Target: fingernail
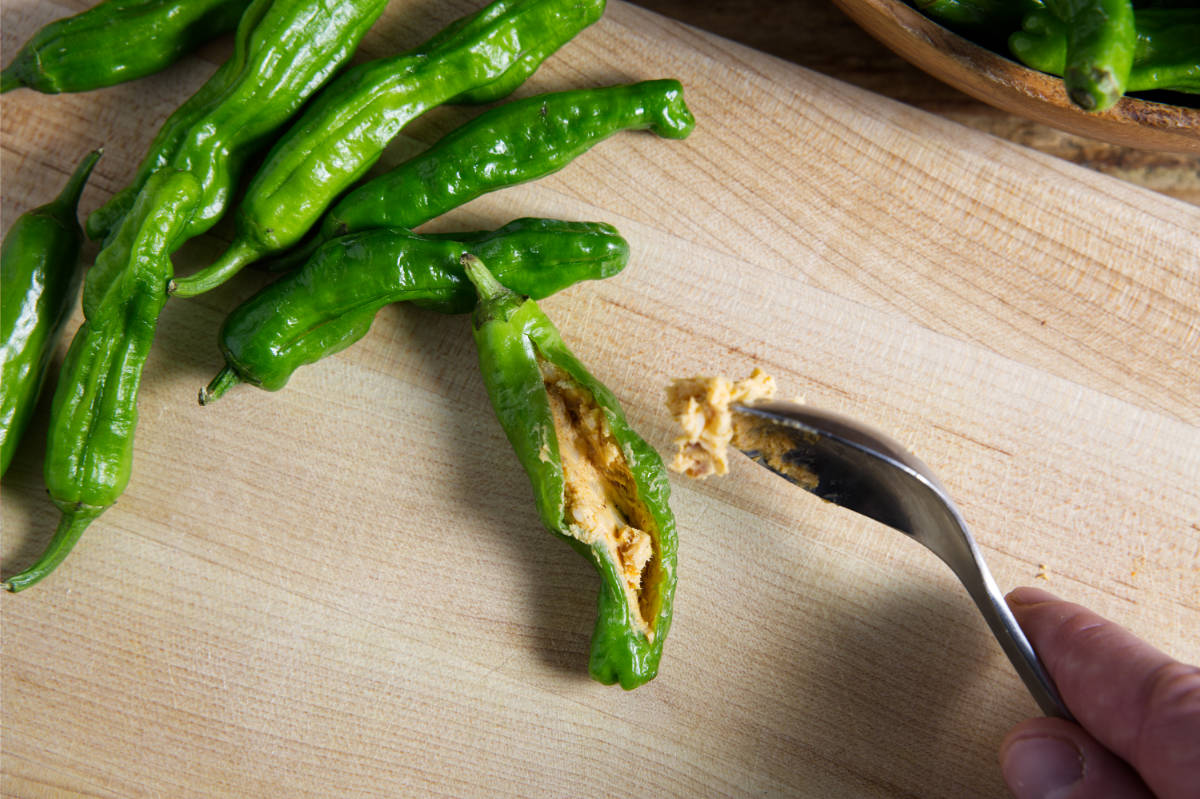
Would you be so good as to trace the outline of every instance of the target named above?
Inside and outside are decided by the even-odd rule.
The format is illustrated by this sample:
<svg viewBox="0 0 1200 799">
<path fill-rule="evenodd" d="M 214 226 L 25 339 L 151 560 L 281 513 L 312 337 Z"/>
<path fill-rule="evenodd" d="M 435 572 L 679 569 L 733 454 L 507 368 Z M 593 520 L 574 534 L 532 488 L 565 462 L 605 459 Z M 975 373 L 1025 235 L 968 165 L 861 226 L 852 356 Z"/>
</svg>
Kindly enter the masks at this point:
<svg viewBox="0 0 1200 799">
<path fill-rule="evenodd" d="M 1058 597 L 1051 593 L 1039 588 L 1026 586 L 1016 588 L 1007 595 L 1008 600 L 1011 604 L 1024 605 L 1032 605 L 1047 602 L 1060 601 Z"/>
<path fill-rule="evenodd" d="M 1004 755 L 1002 770 L 1004 777 L 1016 799 L 1066 799 L 1077 782 L 1082 778 L 1083 762 L 1080 751 L 1066 740 L 1053 737 L 1032 737 L 1018 740 L 1009 746 Z"/>
</svg>

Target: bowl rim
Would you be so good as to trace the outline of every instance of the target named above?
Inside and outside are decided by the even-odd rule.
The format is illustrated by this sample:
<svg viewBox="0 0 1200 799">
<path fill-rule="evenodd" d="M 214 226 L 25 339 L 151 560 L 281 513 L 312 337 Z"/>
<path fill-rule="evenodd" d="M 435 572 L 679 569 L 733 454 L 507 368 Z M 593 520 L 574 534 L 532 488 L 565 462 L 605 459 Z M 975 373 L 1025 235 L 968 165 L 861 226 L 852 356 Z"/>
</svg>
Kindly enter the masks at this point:
<svg viewBox="0 0 1200 799">
<path fill-rule="evenodd" d="M 876 40 L 927 74 L 989 105 L 1063 131 L 1134 149 L 1193 154 L 1200 153 L 1200 110 L 1126 96 L 1104 112 L 1086 112 L 1071 103 L 1060 78 L 1032 69 L 1008 57 L 975 43 L 932 20 L 902 0 L 833 0 L 834 4 Z"/>
</svg>

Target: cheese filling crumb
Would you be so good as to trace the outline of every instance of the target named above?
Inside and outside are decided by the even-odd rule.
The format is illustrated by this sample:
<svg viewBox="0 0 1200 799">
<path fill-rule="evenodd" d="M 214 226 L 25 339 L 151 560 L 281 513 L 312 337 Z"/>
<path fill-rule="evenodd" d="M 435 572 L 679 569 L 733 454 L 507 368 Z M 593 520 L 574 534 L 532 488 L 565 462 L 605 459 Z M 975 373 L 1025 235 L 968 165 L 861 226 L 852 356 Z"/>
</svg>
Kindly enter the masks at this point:
<svg viewBox="0 0 1200 799">
<path fill-rule="evenodd" d="M 728 470 L 727 450 L 734 436 L 732 405 L 773 398 L 776 387 L 774 378 L 756 367 L 747 379 L 734 382 L 722 376 L 676 379 L 667 389 L 667 407 L 682 429 L 682 435 L 676 438 L 677 452 L 669 468 L 695 478 L 726 474 Z"/>
<path fill-rule="evenodd" d="M 601 542 L 622 575 L 626 598 L 632 615 L 641 631 L 652 641 L 655 634 L 650 621 L 656 615 L 648 606 L 651 598 L 642 589 L 647 573 L 654 568 L 656 538 L 648 531 L 654 529 L 652 517 L 637 499 L 636 484 L 621 450 L 609 429 L 603 413 L 589 393 L 584 390 L 564 371 L 540 358 L 539 363 L 549 399 L 564 477 L 564 515 L 569 534 L 591 547 Z"/>
</svg>

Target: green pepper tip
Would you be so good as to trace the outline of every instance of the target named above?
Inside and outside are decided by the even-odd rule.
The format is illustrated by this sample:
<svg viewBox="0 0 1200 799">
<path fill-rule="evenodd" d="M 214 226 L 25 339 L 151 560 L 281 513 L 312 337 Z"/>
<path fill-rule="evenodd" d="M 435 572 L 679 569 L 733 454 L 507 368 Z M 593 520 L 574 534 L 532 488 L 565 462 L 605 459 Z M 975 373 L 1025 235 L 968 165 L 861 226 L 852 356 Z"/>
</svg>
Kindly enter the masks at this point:
<svg viewBox="0 0 1200 799">
<path fill-rule="evenodd" d="M 1078 107 L 1086 111 L 1093 111 L 1097 109 L 1097 102 L 1090 92 L 1085 89 L 1071 89 L 1068 93 L 1070 100 Z"/>
<path fill-rule="evenodd" d="M 86 184 L 95 165 L 103 154 L 102 148 L 97 148 L 86 155 L 74 170 L 61 192 L 52 204 L 56 211 L 67 214 L 74 219 L 79 201 Z"/>
<path fill-rule="evenodd" d="M 671 87 L 662 94 L 665 101 L 658 110 L 658 119 L 652 127 L 654 133 L 664 138 L 673 139 L 685 139 L 690 135 L 695 126 L 695 119 L 684 99 L 683 87 L 679 81 L 672 79 L 664 79 L 661 84 Z"/>
<path fill-rule="evenodd" d="M 12 64 L 0 72 L 0 94 L 6 93 L 11 90 L 22 87 L 26 84 L 16 75 L 15 64 Z"/>
<path fill-rule="evenodd" d="M 59 523 L 47 548 L 35 563 L 23 571 L 3 582 L 3 589 L 15 593 L 30 587 L 48 576 L 66 557 L 74 546 L 85 529 L 103 512 L 104 508 L 89 506 L 80 503 L 73 507 L 64 509 Z"/>
<path fill-rule="evenodd" d="M 200 389 L 198 399 L 201 406 L 209 405 L 219 399 L 231 388 L 241 382 L 241 378 L 233 368 L 227 365 L 212 379 L 208 385 Z"/>
<path fill-rule="evenodd" d="M 1074 103 L 1085 111 L 1094 112 L 1104 111 L 1111 107 L 1119 100 L 1123 93 L 1115 76 L 1111 71 L 1094 68 L 1086 70 L 1078 68 L 1068 68 L 1064 76 L 1069 98 Z"/>
</svg>

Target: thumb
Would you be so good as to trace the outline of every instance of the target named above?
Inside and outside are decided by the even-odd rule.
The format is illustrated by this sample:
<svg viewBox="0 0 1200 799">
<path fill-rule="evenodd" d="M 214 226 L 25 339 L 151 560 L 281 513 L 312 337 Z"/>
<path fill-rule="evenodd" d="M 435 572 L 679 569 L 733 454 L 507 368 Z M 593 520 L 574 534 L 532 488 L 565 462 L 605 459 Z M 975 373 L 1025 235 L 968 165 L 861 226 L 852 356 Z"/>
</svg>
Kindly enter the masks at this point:
<svg viewBox="0 0 1200 799">
<path fill-rule="evenodd" d="M 1200 796 L 1195 787 L 1200 784 L 1200 669 L 1180 663 L 1114 623 L 1081 606 L 1064 601 L 1040 589 L 1024 587 L 1016 589 L 1007 596 L 1013 613 L 1055 682 L 1065 702 L 1084 730 L 1104 747 L 1130 764 L 1157 795 L 1171 799 Z"/>
<path fill-rule="evenodd" d="M 1023 722 L 1012 729 L 1001 744 L 1000 751 L 1001 770 L 1008 787 L 1016 799 L 1153 799 L 1153 795 L 1129 765 L 1107 750 L 1077 724 L 1056 718 L 1038 718 Z"/>
</svg>

